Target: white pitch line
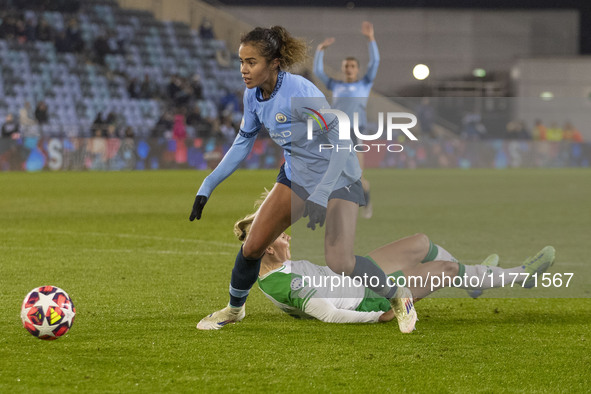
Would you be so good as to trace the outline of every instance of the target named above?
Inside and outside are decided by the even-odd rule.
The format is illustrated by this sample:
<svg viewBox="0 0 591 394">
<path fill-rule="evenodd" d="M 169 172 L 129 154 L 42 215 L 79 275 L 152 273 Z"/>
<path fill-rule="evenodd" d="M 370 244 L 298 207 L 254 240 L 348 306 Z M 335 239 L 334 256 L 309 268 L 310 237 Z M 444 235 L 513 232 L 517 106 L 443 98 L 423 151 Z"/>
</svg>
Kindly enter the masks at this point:
<svg viewBox="0 0 591 394">
<path fill-rule="evenodd" d="M 237 248 L 238 243 L 230 243 L 208 240 L 192 239 L 180 238 L 166 237 L 137 234 L 115 233 L 85 232 L 81 232 L 62 230 L 53 230 L 49 231 L 45 230 L 4 229 L 0 229 L 1 232 L 10 233 L 20 232 L 21 233 L 31 233 L 36 232 L 45 234 L 50 233 L 56 234 L 89 236 L 108 237 L 129 238 L 144 239 L 148 239 L 161 241 L 180 242 L 191 242 L 204 243 L 217 246 Z"/>
<path fill-rule="evenodd" d="M 100 252 L 117 253 L 134 253 L 163 254 L 195 255 L 197 256 L 202 255 L 229 255 L 232 253 L 226 252 L 201 252 L 199 251 L 189 252 L 170 250 L 152 250 L 141 248 L 143 249 L 108 249 L 86 248 L 76 249 L 75 252 L 94 253 Z M 45 252 L 49 250 L 52 251 L 63 252 L 64 248 L 39 247 L 27 246 L 0 245 L 0 249 L 9 250 L 17 250 L 36 251 Z"/>
</svg>

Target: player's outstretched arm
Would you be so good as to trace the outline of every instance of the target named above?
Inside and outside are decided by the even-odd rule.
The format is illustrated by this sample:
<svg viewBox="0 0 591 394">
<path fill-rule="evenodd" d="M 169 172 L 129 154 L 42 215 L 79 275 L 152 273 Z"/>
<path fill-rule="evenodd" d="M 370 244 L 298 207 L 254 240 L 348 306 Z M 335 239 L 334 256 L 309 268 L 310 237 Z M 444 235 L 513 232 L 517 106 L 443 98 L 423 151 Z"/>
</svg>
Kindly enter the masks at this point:
<svg viewBox="0 0 591 394">
<path fill-rule="evenodd" d="M 363 35 L 367 37 L 369 41 L 375 41 L 374 30 L 373 24 L 365 20 L 362 24 L 361 31 Z"/>
<path fill-rule="evenodd" d="M 392 313 L 379 311 L 375 312 L 367 312 L 339 309 L 327 300 L 319 297 L 312 297 L 305 306 L 304 311 L 307 314 L 321 321 L 328 323 L 373 323 L 381 321 L 390 321 L 394 316 L 393 311 Z"/>
<path fill-rule="evenodd" d="M 214 189 L 237 169 L 242 161 L 246 158 L 251 151 L 256 139 L 256 133 L 242 134 L 238 134 L 231 147 L 222 160 L 209 176 L 207 176 L 201 185 L 197 193 L 189 219 L 192 221 L 195 219 L 200 219 L 204 207 Z"/>
<path fill-rule="evenodd" d="M 323 51 L 324 50 L 335 42 L 335 38 L 334 37 L 330 37 L 328 38 L 327 38 L 321 43 L 317 46 L 317 50 L 319 51 Z"/>
<path fill-rule="evenodd" d="M 317 47 L 314 59 L 314 73 L 321 81 L 325 86 L 330 89 L 330 78 L 325 74 L 323 66 L 324 49 L 333 44 L 335 40 L 332 36 L 331 38 L 327 38 L 321 43 Z"/>
<path fill-rule="evenodd" d="M 362 34 L 368 38 L 369 42 L 369 60 L 367 72 L 363 78 L 366 83 L 373 83 L 374 80 L 377 74 L 378 69 L 380 60 L 380 57 L 376 41 L 375 40 L 373 24 L 369 22 L 365 21 L 362 25 Z"/>
</svg>

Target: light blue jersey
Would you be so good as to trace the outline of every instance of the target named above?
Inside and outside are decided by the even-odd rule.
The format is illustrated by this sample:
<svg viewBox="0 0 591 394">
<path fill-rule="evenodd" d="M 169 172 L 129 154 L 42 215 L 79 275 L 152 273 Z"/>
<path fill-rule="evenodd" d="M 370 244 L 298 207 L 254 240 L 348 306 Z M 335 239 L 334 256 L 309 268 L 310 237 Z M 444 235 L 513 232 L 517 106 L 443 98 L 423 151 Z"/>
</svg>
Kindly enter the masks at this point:
<svg viewBox="0 0 591 394">
<path fill-rule="evenodd" d="M 308 139 L 307 130 L 308 120 L 315 111 L 329 108 L 326 98 L 314 84 L 302 77 L 281 71 L 278 75 L 276 87 L 268 99 L 263 99 L 259 88 L 246 89 L 244 95 L 244 113 L 239 133 L 230 149 L 216 168 L 204 181 L 197 195 L 209 196 L 215 187 L 237 169 L 240 164 L 251 150 L 259 130 L 264 125 L 274 142 L 281 146 L 284 152 L 286 177 L 306 189 L 310 195 L 309 200 L 326 207 L 330 193 L 335 190 L 356 182 L 361 176 L 361 170 L 350 140 L 338 140 L 338 122 L 333 114 L 324 114 L 322 123 L 313 125 L 313 139 Z M 336 149 L 319 149 L 321 144 L 334 146 Z"/>
<path fill-rule="evenodd" d="M 369 58 L 368 69 L 364 77 L 357 81 L 349 83 L 331 78 L 326 75 L 323 68 L 324 54 L 324 50 L 317 50 L 314 59 L 314 73 L 326 86 L 332 92 L 333 98 L 332 107 L 340 110 L 348 114 L 351 121 L 353 121 L 353 115 L 356 111 L 359 115 L 359 130 L 364 129 L 367 123 L 366 109 L 368 98 L 376 76 L 380 61 L 378 48 L 375 40 L 369 42 Z"/>
</svg>

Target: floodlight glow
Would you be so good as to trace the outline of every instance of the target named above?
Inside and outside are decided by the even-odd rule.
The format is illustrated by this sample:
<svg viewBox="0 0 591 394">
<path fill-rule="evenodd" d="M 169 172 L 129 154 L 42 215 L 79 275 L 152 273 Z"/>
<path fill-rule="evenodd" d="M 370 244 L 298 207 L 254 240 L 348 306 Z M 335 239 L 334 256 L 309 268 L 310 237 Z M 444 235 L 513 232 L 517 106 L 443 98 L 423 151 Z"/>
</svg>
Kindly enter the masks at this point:
<svg viewBox="0 0 591 394">
<path fill-rule="evenodd" d="M 482 78 L 486 76 L 486 70 L 481 68 L 475 68 L 472 73 L 474 77 Z"/>
<path fill-rule="evenodd" d="M 552 92 L 548 91 L 545 91 L 541 93 L 540 96 L 543 100 L 552 100 L 554 98 L 554 94 Z"/>
<path fill-rule="evenodd" d="M 424 64 L 417 64 L 413 69 L 413 76 L 418 80 L 422 80 L 426 79 L 429 75 L 430 72 L 429 67 Z"/>
</svg>

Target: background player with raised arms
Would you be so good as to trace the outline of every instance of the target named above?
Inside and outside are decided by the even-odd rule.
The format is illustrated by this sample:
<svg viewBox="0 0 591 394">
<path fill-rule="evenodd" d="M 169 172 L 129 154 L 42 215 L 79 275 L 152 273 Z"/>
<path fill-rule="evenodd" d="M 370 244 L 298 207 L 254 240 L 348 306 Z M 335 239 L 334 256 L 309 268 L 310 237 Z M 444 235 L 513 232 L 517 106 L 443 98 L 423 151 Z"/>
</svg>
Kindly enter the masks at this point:
<svg viewBox="0 0 591 394">
<path fill-rule="evenodd" d="M 189 220 L 200 219 L 205 205 L 216 186 L 234 172 L 251 151 L 256 136 L 264 123 L 272 139 L 284 150 L 285 162 L 280 171 L 275 185 L 261 206 L 244 243 L 236 258 L 230 282 L 230 300 L 228 306 L 205 317 L 196 325 L 200 329 L 218 329 L 229 323 L 242 320 L 245 315 L 244 304 L 252 286 L 257 280 L 261 259 L 269 245 L 294 222 L 302 216 L 309 216 L 308 227 L 313 229 L 326 223 L 325 240 L 325 262 L 333 271 L 354 277 L 371 277 L 375 279 L 366 285 L 382 296 L 390 300 L 402 331 L 411 332 L 414 328 L 416 316 L 410 291 L 402 287 L 388 287 L 386 274 L 369 259 L 353 254 L 358 208 L 365 203 L 360 179 L 361 173 L 355 152 L 345 149 L 336 149 L 331 152 L 322 152 L 316 149 L 321 142 L 329 142 L 335 146 L 351 147 L 351 140 L 339 140 L 337 118 L 329 113 L 325 114 L 325 128 L 316 129 L 311 140 L 307 139 L 306 126 L 309 116 L 299 107 L 292 110 L 292 99 L 297 98 L 315 98 L 312 105 L 318 110 L 330 108 L 323 94 L 310 82 L 304 78 L 285 71 L 288 67 L 305 60 L 307 48 L 304 42 L 293 37 L 282 27 L 276 26 L 269 28 L 256 28 L 242 37 L 239 52 L 242 76 L 246 86 L 244 97 L 244 113 L 239 132 L 233 144 L 220 163 L 203 182 L 197 193 Z"/>
<path fill-rule="evenodd" d="M 378 70 L 380 59 L 377 44 L 375 40 L 373 24 L 366 21 L 362 23 L 361 32 L 369 40 L 369 61 L 366 74 L 361 78 L 359 78 L 360 66 L 357 58 L 349 56 L 342 60 L 341 69 L 344 77 L 343 81 L 328 77 L 324 71 L 324 50 L 335 42 L 335 38 L 326 38 L 317 48 L 314 59 L 314 73 L 332 93 L 333 98 L 332 107 L 341 110 L 349 115 L 349 120 L 353 122 L 353 114 L 358 112 L 359 120 L 359 131 L 363 132 L 367 124 L 366 105 Z M 361 180 L 365 195 L 366 205 L 362 211 L 362 216 L 369 219 L 372 215 L 372 207 L 370 199 L 370 183 L 362 176 Z M 359 153 L 358 158 L 361 168 L 364 169 L 364 162 L 363 153 Z M 354 132 L 350 132 L 355 144 L 357 143 Z"/>
</svg>

